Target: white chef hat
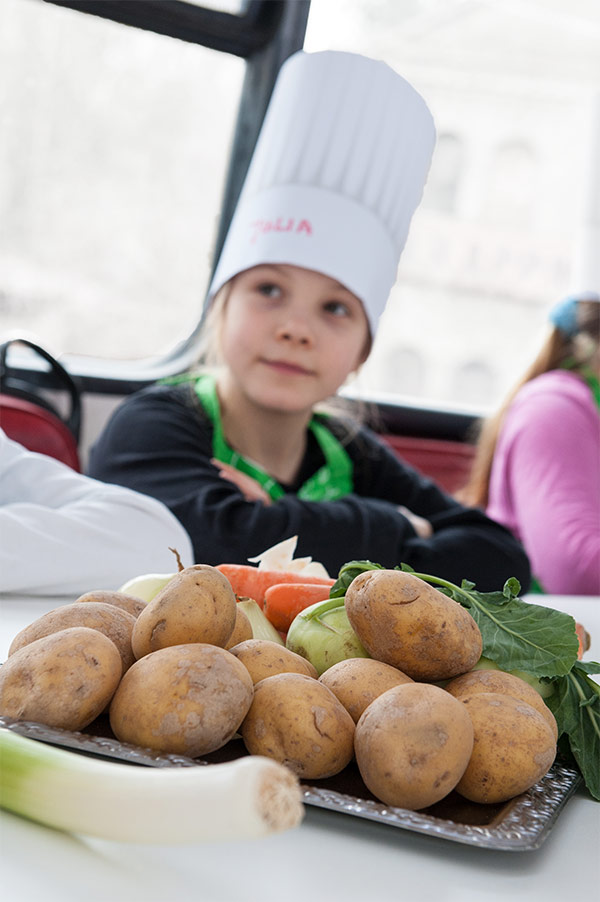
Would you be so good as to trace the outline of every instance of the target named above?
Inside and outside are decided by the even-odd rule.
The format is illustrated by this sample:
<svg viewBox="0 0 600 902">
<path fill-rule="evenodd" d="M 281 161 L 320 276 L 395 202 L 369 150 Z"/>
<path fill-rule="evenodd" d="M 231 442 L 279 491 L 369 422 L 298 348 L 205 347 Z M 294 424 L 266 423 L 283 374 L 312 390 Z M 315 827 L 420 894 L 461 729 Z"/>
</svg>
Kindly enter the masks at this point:
<svg viewBox="0 0 600 902">
<path fill-rule="evenodd" d="M 431 113 L 416 90 L 385 63 L 354 54 L 334 51 L 307 53 L 299 51 L 282 65 L 244 184 L 209 290 L 209 299 L 234 275 L 263 263 L 291 264 L 318 271 L 340 282 L 360 298 L 364 306 L 373 336 L 395 278 L 413 213 L 420 202 L 435 143 L 435 130 Z"/>
</svg>

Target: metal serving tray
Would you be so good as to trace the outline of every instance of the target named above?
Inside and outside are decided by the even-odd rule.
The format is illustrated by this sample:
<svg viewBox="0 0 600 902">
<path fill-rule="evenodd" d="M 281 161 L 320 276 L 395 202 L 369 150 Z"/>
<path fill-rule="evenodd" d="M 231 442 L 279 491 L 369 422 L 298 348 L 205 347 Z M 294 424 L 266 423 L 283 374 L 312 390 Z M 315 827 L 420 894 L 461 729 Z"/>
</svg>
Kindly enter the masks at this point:
<svg viewBox="0 0 600 902">
<path fill-rule="evenodd" d="M 417 812 L 385 805 L 377 800 L 366 788 L 355 765 L 351 764 L 335 777 L 313 782 L 302 781 L 305 804 L 411 831 L 481 848 L 503 851 L 529 851 L 539 848 L 548 835 L 564 805 L 582 782 L 582 777 L 577 770 L 557 760 L 548 773 L 527 792 L 503 804 L 483 805 L 469 802 L 454 792 L 435 805 Z M 224 748 L 201 759 L 194 759 L 180 755 L 162 754 L 117 741 L 112 734 L 106 718 L 100 718 L 88 727 L 89 732 L 72 732 L 48 727 L 38 723 L 0 717 L 0 727 L 30 738 L 92 756 L 132 764 L 156 767 L 185 766 L 200 766 L 232 760 L 246 754 L 243 744 L 239 739 L 232 740 Z"/>
</svg>

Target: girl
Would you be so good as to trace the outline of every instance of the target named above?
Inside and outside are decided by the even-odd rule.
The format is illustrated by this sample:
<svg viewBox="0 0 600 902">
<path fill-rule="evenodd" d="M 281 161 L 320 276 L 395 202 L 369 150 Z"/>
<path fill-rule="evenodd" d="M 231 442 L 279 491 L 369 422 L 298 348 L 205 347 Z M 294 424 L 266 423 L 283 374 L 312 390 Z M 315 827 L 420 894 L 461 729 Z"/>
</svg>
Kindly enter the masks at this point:
<svg viewBox="0 0 600 902">
<path fill-rule="evenodd" d="M 189 531 L 199 563 L 244 562 L 290 535 L 298 535 L 297 553 L 321 560 L 333 576 L 347 560 L 369 558 L 390 568 L 405 561 L 419 571 L 475 581 L 481 590 L 501 588 L 507 577 L 516 576 L 527 589 L 530 567 L 519 542 L 479 510 L 468 510 L 397 459 L 371 432 L 318 410 L 321 401 L 331 397 L 367 357 L 390 289 L 413 211 L 419 202 L 433 150 L 434 130 L 429 110 L 414 89 L 384 64 L 348 53 L 297 54 L 284 64 L 209 293 L 208 346 L 217 356 L 217 371 L 183 375 L 176 384 L 153 386 L 131 397 L 116 412 L 91 454 L 91 472 L 99 478 L 131 486 L 163 500 Z"/>
<path fill-rule="evenodd" d="M 563 300 L 550 313 L 552 328 L 536 359 L 494 417 L 484 425 L 470 481 L 461 495 L 465 502 L 487 508 L 488 515 L 507 526 L 523 542 L 530 556 L 538 590 L 559 594 L 600 595 L 600 581 L 600 294 L 589 293 Z"/>
</svg>

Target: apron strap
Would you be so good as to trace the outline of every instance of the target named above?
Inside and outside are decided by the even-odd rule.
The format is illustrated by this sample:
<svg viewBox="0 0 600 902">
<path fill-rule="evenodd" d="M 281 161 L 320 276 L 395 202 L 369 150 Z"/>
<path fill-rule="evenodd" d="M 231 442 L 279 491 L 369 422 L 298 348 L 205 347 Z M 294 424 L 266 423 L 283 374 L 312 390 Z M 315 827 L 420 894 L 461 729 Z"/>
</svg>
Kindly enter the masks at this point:
<svg viewBox="0 0 600 902">
<path fill-rule="evenodd" d="M 313 417 L 309 426 L 325 458 L 325 464 L 302 484 L 297 494 L 300 499 L 314 501 L 335 500 L 353 491 L 353 462 L 342 445 L 319 419 Z M 215 379 L 212 375 L 204 374 L 199 377 L 193 376 L 195 391 L 203 407 L 213 426 L 213 453 L 214 457 L 255 479 L 275 501 L 286 493 L 281 485 L 262 468 L 233 450 L 226 441 L 223 431 Z"/>
</svg>

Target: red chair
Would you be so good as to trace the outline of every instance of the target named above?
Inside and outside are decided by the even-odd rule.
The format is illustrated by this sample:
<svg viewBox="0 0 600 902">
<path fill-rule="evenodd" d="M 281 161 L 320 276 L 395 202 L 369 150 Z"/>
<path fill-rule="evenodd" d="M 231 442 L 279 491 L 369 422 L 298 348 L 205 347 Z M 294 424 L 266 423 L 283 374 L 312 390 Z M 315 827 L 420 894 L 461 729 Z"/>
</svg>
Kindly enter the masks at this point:
<svg viewBox="0 0 600 902">
<path fill-rule="evenodd" d="M 16 338 L 0 344 L 0 426 L 8 437 L 32 451 L 45 454 L 63 462 L 76 471 L 82 472 L 78 449 L 81 415 L 80 393 L 77 385 L 71 376 L 46 350 L 26 339 Z M 6 358 L 9 347 L 16 343 L 25 344 L 50 364 L 51 371 L 58 380 L 62 388 L 66 388 L 69 394 L 71 405 L 69 416 L 63 418 L 50 402 L 37 393 L 33 384 L 26 382 L 7 366 Z"/>
<path fill-rule="evenodd" d="M 50 456 L 65 463 L 76 471 L 81 472 L 81 467 L 77 445 L 73 435 L 65 424 L 50 412 L 29 401 L 0 393 L 0 426 L 7 436 L 30 450 Z"/>
<path fill-rule="evenodd" d="M 430 477 L 441 487 L 451 494 L 464 486 L 469 477 L 475 450 L 473 445 L 456 441 L 431 439 L 383 434 L 381 438 L 400 458 L 412 466 L 424 475 Z"/>
</svg>

